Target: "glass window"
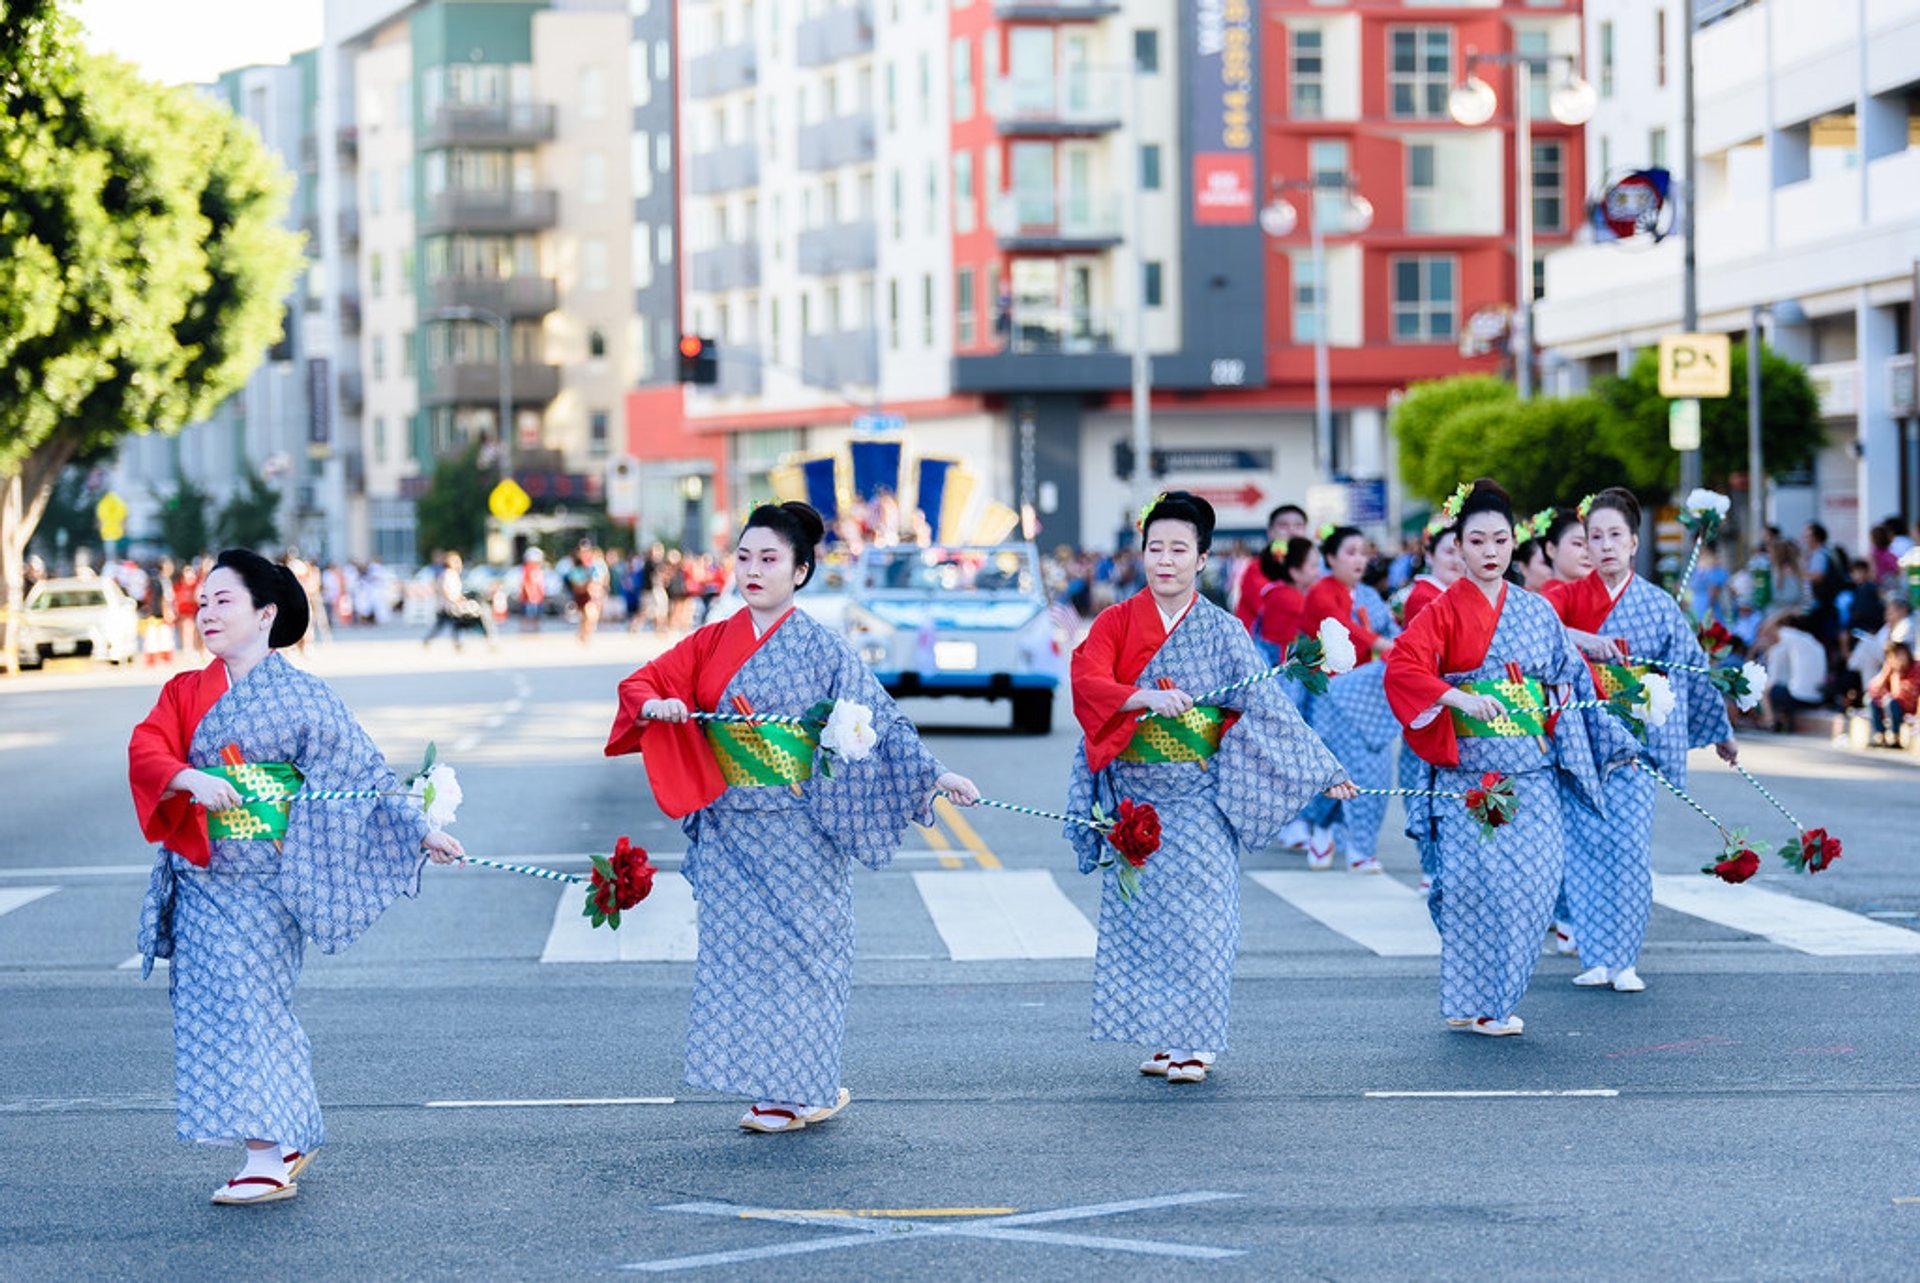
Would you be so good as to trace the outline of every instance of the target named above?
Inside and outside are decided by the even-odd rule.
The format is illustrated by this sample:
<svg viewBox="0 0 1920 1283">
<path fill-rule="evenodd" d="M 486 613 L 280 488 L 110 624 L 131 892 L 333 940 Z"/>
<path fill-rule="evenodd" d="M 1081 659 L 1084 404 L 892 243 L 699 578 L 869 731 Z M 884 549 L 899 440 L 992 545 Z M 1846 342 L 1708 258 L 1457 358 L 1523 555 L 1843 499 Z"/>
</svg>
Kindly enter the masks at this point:
<svg viewBox="0 0 1920 1283">
<path fill-rule="evenodd" d="M 370 297 L 379 297 L 383 292 L 383 263 L 382 256 L 377 250 L 368 254 L 368 292 Z"/>
<path fill-rule="evenodd" d="M 604 201 L 606 194 L 606 160 L 603 153 L 589 150 L 581 155 L 581 196 L 583 203 L 596 204 Z"/>
<path fill-rule="evenodd" d="M 1292 329 L 1294 342 L 1298 344 L 1312 343 L 1319 339 L 1321 318 L 1318 263 L 1312 254 L 1292 254 Z"/>
<path fill-rule="evenodd" d="M 384 336 L 375 333 L 370 340 L 371 370 L 373 379 L 382 381 L 386 376 L 386 348 Z"/>
<path fill-rule="evenodd" d="M 596 65 L 582 68 L 578 83 L 578 101 L 581 118 L 591 120 L 601 118 L 605 113 L 605 73 L 602 67 Z"/>
<path fill-rule="evenodd" d="M 1655 29 L 1655 86 L 1664 87 L 1667 82 L 1667 63 L 1668 59 L 1666 10 L 1657 8 L 1653 14 Z"/>
<path fill-rule="evenodd" d="M 366 197 L 369 214 L 377 214 L 382 213 L 382 180 L 379 170 L 370 170 L 366 176 Z"/>
<path fill-rule="evenodd" d="M 1162 186 L 1162 150 L 1159 144 L 1142 144 L 1139 149 L 1140 171 L 1139 183 L 1143 191 L 1159 191 Z"/>
<path fill-rule="evenodd" d="M 608 248 L 604 239 L 590 238 L 583 241 L 581 246 L 582 284 L 584 289 L 596 291 L 608 288 Z"/>
<path fill-rule="evenodd" d="M 599 360 L 605 358 L 607 345 L 604 331 L 596 327 L 590 329 L 588 335 L 588 354 L 591 359 Z"/>
<path fill-rule="evenodd" d="M 1134 43 L 1134 62 L 1136 71 L 1143 73 L 1157 73 L 1160 67 L 1158 30 L 1149 29 L 1136 29 L 1133 35 Z"/>
<path fill-rule="evenodd" d="M 887 286 L 887 323 L 888 345 L 890 350 L 898 350 L 901 342 L 901 327 L 900 289 L 898 278 L 889 278 Z"/>
<path fill-rule="evenodd" d="M 973 232 L 976 226 L 976 198 L 973 175 L 973 154 L 969 151 L 959 151 L 953 157 L 953 224 L 955 233 L 963 234 Z"/>
<path fill-rule="evenodd" d="M 1518 30 L 1514 36 L 1516 52 L 1531 55 L 1530 112 L 1532 118 L 1538 120 L 1550 119 L 1549 107 L 1550 79 L 1557 74 L 1548 33 L 1542 29 Z"/>
<path fill-rule="evenodd" d="M 1406 229 L 1413 232 L 1430 232 L 1436 229 L 1438 221 L 1439 197 L 1437 186 L 1436 147 L 1428 143 L 1408 144 L 1406 151 L 1407 172 L 1405 197 Z"/>
<path fill-rule="evenodd" d="M 1319 119 L 1325 115 L 1324 86 L 1324 32 L 1318 28 L 1298 28 L 1291 32 L 1291 58 L 1289 71 L 1291 114 L 1299 119 Z"/>
<path fill-rule="evenodd" d="M 960 269 L 956 275 L 955 316 L 956 331 L 954 340 L 957 348 L 971 348 L 975 342 L 976 325 L 975 314 L 975 270 L 969 267 Z"/>
<path fill-rule="evenodd" d="M 1603 20 L 1599 25 L 1598 37 L 1600 61 L 1598 90 L 1602 98 L 1613 97 L 1615 73 L 1615 39 L 1614 26 L 1612 20 Z"/>
<path fill-rule="evenodd" d="M 1537 230 L 1552 232 L 1565 231 L 1566 215 L 1564 145 L 1556 140 L 1532 143 L 1533 171 L 1533 219 Z"/>
<path fill-rule="evenodd" d="M 409 330 L 402 333 L 400 337 L 400 346 L 403 376 L 411 377 L 416 373 L 417 365 L 415 331 Z"/>
<path fill-rule="evenodd" d="M 922 344 L 931 348 L 935 341 L 935 324 L 934 279 L 930 273 L 922 276 Z"/>
<path fill-rule="evenodd" d="M 1664 168 L 1667 163 L 1667 132 L 1663 127 L 1650 130 L 1648 151 L 1650 166 Z"/>
<path fill-rule="evenodd" d="M 953 114 L 955 121 L 969 120 L 974 115 L 974 92 L 972 46 L 971 38 L 962 36 L 954 39 L 951 46 Z"/>
<path fill-rule="evenodd" d="M 1325 232 L 1337 234 L 1343 229 L 1346 220 L 1347 190 L 1350 180 L 1350 145 L 1343 139 L 1316 139 L 1309 143 L 1309 168 L 1314 187 L 1313 200 L 1313 216 Z"/>
<path fill-rule="evenodd" d="M 592 452 L 596 454 L 603 454 L 607 452 L 610 444 L 610 414 L 603 410 L 590 411 L 589 422 L 589 433 Z"/>
<path fill-rule="evenodd" d="M 1142 293 L 1144 306 L 1151 308 L 1163 307 L 1163 264 L 1159 261 L 1148 261 L 1143 263 Z"/>
<path fill-rule="evenodd" d="M 1453 28 L 1440 26 L 1389 27 L 1389 114 L 1395 117 L 1437 119 L 1446 117 L 1446 100 L 1453 81 Z"/>
<path fill-rule="evenodd" d="M 1452 255 L 1413 255 L 1390 259 L 1392 335 L 1395 342 L 1412 343 L 1434 343 L 1451 341 L 1455 335 L 1457 311 L 1457 262 Z"/>
</svg>

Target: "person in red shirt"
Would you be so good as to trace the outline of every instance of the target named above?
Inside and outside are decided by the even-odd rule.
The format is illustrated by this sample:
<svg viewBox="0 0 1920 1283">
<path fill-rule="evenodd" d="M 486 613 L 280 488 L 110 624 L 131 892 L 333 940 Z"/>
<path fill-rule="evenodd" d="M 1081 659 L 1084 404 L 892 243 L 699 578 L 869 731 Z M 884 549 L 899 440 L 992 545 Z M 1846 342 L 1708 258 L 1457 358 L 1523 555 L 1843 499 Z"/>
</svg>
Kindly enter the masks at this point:
<svg viewBox="0 0 1920 1283">
<path fill-rule="evenodd" d="M 1306 606 L 1306 594 L 1322 574 L 1322 562 L 1317 548 L 1311 540 L 1298 537 L 1262 550 L 1259 560 L 1262 573 L 1268 580 L 1254 614 L 1252 628 L 1256 642 L 1269 664 L 1279 663 L 1287 649 L 1302 630 Z"/>
<path fill-rule="evenodd" d="M 1264 553 L 1261 557 L 1250 560 L 1241 573 L 1235 596 L 1235 614 L 1257 639 L 1259 635 L 1256 626 L 1265 587 L 1283 578 L 1276 568 L 1270 572 L 1268 558 Z M 1268 549 L 1277 546 L 1284 550 L 1291 540 L 1305 537 L 1307 532 L 1307 516 L 1303 509 L 1293 504 L 1282 504 L 1270 512 L 1267 524 Z"/>
<path fill-rule="evenodd" d="M 1920 712 L 1920 666 L 1916 666 L 1912 650 L 1905 642 L 1893 641 L 1888 644 L 1883 667 L 1870 683 L 1867 691 L 1872 733 L 1870 747 L 1900 748 L 1900 732 L 1903 722 Z"/>
</svg>

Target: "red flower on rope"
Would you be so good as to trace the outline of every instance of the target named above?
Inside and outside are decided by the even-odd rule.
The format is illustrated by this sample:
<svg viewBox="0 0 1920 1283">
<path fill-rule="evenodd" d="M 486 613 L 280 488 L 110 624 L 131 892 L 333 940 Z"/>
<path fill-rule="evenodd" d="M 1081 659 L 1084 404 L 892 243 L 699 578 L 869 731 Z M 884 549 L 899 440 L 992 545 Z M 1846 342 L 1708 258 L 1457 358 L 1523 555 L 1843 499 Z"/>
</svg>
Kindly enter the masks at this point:
<svg viewBox="0 0 1920 1283">
<path fill-rule="evenodd" d="M 1783 845 L 1781 853 L 1786 862 L 1798 871 L 1811 874 L 1823 871 L 1842 855 L 1842 846 L 1839 839 L 1828 834 L 1824 828 L 1814 828 L 1799 833 Z"/>
<path fill-rule="evenodd" d="M 1123 799 L 1118 803 L 1116 820 L 1105 836 L 1130 866 L 1137 868 L 1143 867 L 1149 857 L 1160 848 L 1162 833 L 1158 811 L 1150 804 L 1136 804 L 1130 799 Z"/>
<path fill-rule="evenodd" d="M 594 927 L 605 925 L 618 929 L 621 912 L 635 907 L 651 893 L 656 872 L 643 848 L 633 845 L 624 834 L 617 841 L 612 857 L 597 854 L 592 857 L 593 864 L 583 915 L 592 918 Z"/>
<path fill-rule="evenodd" d="M 1761 866 L 1761 858 L 1753 849 L 1736 844 L 1723 853 L 1721 859 L 1703 870 L 1729 883 L 1743 883 L 1755 875 Z"/>
<path fill-rule="evenodd" d="M 1463 801 L 1469 813 L 1481 826 L 1482 838 L 1490 837 L 1494 830 L 1511 822 L 1517 809 L 1517 799 L 1512 781 L 1500 772 L 1490 771 L 1483 775 L 1478 787 L 1469 790 L 1464 794 Z"/>
</svg>

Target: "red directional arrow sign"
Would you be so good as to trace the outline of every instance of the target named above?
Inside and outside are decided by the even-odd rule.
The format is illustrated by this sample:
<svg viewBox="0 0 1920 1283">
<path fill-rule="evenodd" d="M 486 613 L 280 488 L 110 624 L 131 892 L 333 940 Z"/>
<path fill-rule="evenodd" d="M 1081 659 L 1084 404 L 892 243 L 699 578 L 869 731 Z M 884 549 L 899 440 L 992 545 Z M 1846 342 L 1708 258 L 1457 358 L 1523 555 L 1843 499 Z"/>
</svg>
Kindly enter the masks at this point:
<svg viewBox="0 0 1920 1283">
<path fill-rule="evenodd" d="M 1264 497 L 1265 492 L 1255 485 L 1249 483 L 1237 488 L 1217 488 L 1193 487 L 1190 492 L 1216 506 L 1250 508 L 1258 506 Z"/>
</svg>

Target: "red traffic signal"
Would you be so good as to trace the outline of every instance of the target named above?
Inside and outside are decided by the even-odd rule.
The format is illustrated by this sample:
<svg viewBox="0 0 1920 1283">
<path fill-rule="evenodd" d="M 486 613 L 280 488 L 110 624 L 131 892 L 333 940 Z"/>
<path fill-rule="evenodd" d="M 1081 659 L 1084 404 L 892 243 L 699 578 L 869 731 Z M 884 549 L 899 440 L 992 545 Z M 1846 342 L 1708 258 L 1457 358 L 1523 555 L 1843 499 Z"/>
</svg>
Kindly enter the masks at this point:
<svg viewBox="0 0 1920 1283">
<path fill-rule="evenodd" d="M 717 381 L 717 352 L 713 340 L 697 335 L 687 334 L 680 337 L 678 345 L 678 382 L 700 385 L 711 385 Z"/>
</svg>

